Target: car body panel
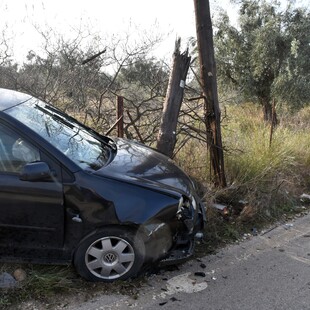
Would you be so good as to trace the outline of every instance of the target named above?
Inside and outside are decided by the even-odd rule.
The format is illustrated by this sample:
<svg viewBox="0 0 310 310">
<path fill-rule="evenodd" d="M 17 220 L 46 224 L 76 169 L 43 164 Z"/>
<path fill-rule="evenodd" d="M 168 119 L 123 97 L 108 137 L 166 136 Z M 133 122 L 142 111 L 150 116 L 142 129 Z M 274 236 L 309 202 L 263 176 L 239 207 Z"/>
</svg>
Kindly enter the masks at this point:
<svg viewBox="0 0 310 310">
<path fill-rule="evenodd" d="M 136 142 L 128 141 L 120 138 L 116 139 L 117 153 L 112 162 L 95 173 L 105 176 L 113 177 L 134 183 L 149 185 L 153 187 L 160 187 L 164 189 L 168 189 L 170 188 L 175 192 L 176 189 L 183 194 L 189 195 L 191 191 L 193 191 L 191 182 L 187 175 L 170 159 L 159 153 Z"/>
<path fill-rule="evenodd" d="M 0 259 L 5 260 L 9 258 L 45 262 L 71 262 L 75 251 L 84 240 L 104 228 L 111 227 L 121 227 L 140 235 L 147 249 L 146 257 L 150 262 L 167 258 L 180 244 L 188 250 L 182 252 L 185 256 L 192 253 L 192 241 L 195 233 L 203 228 L 204 208 L 195 191 L 192 181 L 171 159 L 139 143 L 122 139 L 105 137 L 80 124 L 56 109 L 30 96 L 12 91 L 0 89 L 0 131 L 13 132 L 12 136 L 17 136 L 35 149 L 41 157 L 31 166 L 24 165 L 24 169 L 29 175 L 18 172 L 9 172 L 0 170 L 0 210 L 3 215 L 0 219 Z M 102 166 L 85 164 L 69 156 L 67 151 L 57 145 L 57 134 L 53 138 L 48 124 L 41 120 L 43 130 L 47 129 L 47 134 L 30 128 L 30 121 L 11 111 L 23 111 L 23 107 L 30 109 L 33 104 L 40 113 L 47 113 L 50 120 L 57 120 L 57 130 L 68 132 L 73 128 L 77 128 L 73 136 L 80 135 L 82 141 L 105 149 L 106 163 L 100 162 Z M 50 177 L 46 178 L 46 166 L 50 171 Z M 0 164 L 1 160 L 1 135 L 0 137 Z M 42 179 L 36 177 L 42 172 Z M 55 140 L 48 141 L 49 136 Z"/>
<path fill-rule="evenodd" d="M 48 182 L 25 182 L 20 180 L 18 175 L 0 175 L 0 213 L 1 211 L 0 224 L 1 229 L 0 236 L 0 246 L 5 248 L 9 244 L 13 247 L 17 246 L 26 248 L 33 247 L 62 247 L 64 235 L 64 216 L 63 191 L 60 183 Z"/>
<path fill-rule="evenodd" d="M 10 108 L 17 104 L 19 104 L 23 102 L 25 102 L 32 98 L 32 96 L 26 94 L 11 90 L 3 89 L 0 88 L 0 111 L 2 111 L 8 108 Z"/>
</svg>

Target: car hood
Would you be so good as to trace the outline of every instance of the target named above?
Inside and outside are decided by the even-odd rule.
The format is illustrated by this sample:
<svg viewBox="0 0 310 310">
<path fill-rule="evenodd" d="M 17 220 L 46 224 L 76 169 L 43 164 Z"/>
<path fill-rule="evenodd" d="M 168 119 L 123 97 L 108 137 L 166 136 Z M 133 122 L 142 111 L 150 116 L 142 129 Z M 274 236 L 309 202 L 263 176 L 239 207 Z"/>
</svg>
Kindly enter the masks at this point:
<svg viewBox="0 0 310 310">
<path fill-rule="evenodd" d="M 113 160 L 106 166 L 96 171 L 94 174 L 127 182 L 134 183 L 140 186 L 150 187 L 170 192 L 175 194 L 176 190 L 180 194 L 185 194 L 189 197 L 193 191 L 193 184 L 189 177 L 169 158 L 154 150 L 139 143 L 117 138 L 115 142 L 117 146 L 117 151 Z"/>
</svg>

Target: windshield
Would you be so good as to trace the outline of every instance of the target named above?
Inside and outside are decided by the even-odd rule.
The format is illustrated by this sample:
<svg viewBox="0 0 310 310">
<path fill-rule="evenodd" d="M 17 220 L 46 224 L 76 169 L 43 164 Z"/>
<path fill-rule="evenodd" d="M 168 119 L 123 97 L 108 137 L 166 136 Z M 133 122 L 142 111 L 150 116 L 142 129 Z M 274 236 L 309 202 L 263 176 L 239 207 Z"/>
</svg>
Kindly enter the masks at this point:
<svg viewBox="0 0 310 310">
<path fill-rule="evenodd" d="M 6 110 L 5 112 L 20 121 L 44 138 L 77 164 L 83 169 L 88 169 L 97 170 L 106 165 L 109 160 L 111 152 L 111 147 L 108 143 L 101 140 L 91 132 L 88 131 L 72 118 L 35 98 L 32 98 L 24 103 Z"/>
</svg>

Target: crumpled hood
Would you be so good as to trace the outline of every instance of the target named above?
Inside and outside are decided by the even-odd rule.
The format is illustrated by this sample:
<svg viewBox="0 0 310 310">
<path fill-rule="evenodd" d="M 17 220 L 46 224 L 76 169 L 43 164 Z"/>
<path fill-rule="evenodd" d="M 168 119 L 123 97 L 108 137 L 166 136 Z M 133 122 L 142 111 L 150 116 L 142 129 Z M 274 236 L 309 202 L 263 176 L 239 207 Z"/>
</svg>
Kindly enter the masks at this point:
<svg viewBox="0 0 310 310">
<path fill-rule="evenodd" d="M 193 191 L 193 185 L 189 177 L 169 158 L 154 150 L 139 143 L 122 139 L 114 139 L 117 146 L 117 152 L 113 160 L 106 166 L 95 172 L 95 174 L 128 182 L 138 184 L 139 186 L 143 186 L 155 188 L 173 192 L 177 191 L 181 194 L 186 194 L 188 197 Z"/>
</svg>

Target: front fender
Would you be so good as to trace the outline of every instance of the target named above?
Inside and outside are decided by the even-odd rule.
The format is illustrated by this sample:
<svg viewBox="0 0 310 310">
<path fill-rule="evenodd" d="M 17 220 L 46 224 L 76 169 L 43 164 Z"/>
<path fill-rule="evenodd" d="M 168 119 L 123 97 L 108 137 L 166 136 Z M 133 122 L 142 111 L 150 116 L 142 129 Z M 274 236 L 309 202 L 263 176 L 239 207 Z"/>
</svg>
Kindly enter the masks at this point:
<svg viewBox="0 0 310 310">
<path fill-rule="evenodd" d="M 174 196 L 154 190 L 133 184 L 125 183 L 120 181 L 92 175 L 84 173 L 76 173 L 76 185 L 70 188 L 65 195 L 70 203 L 70 207 L 77 209 L 83 221 L 93 224 L 99 225 L 112 224 L 128 224 L 132 223 L 136 225 L 140 225 L 153 219 L 161 221 L 165 221 L 175 216 L 181 195 L 177 193 Z"/>
</svg>

